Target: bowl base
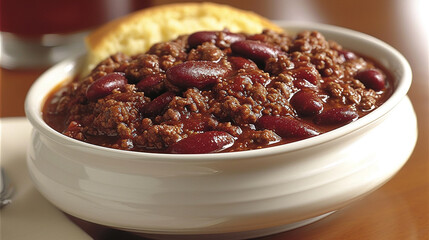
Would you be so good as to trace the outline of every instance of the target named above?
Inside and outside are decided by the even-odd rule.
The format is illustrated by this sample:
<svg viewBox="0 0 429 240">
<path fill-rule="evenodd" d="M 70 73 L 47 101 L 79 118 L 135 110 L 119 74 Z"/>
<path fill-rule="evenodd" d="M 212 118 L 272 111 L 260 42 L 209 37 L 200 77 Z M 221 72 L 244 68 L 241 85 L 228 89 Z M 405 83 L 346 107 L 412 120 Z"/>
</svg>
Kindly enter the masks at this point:
<svg viewBox="0 0 429 240">
<path fill-rule="evenodd" d="M 200 239 L 211 240 L 211 239 L 233 240 L 246 239 L 260 237 L 270 235 L 287 231 L 295 229 L 312 223 L 322 219 L 335 212 L 336 211 L 332 211 L 315 217 L 284 225 L 263 229 L 253 230 L 241 232 L 222 233 L 214 234 L 172 234 L 150 233 L 136 233 L 140 236 L 147 238 L 161 240 L 187 240 Z"/>
</svg>

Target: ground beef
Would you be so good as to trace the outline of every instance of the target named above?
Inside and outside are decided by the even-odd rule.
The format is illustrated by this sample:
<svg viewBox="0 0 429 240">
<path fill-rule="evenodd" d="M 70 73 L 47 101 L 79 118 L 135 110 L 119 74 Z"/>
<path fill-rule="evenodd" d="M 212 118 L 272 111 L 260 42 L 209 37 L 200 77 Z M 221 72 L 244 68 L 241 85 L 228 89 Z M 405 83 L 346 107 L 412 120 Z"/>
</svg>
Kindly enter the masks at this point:
<svg viewBox="0 0 429 240">
<path fill-rule="evenodd" d="M 162 43 L 158 43 L 153 45 L 147 53 L 153 54 L 159 57 L 159 65 L 162 70 L 166 70 L 174 65 L 185 61 L 188 55 L 186 51 L 186 38 L 180 37 L 174 41 Z"/>
<path fill-rule="evenodd" d="M 184 147 L 196 147 L 186 145 L 186 141 L 196 136 L 200 144 L 210 140 L 216 148 L 209 151 L 239 151 L 283 144 L 322 134 L 365 115 L 385 101 L 391 93 L 390 75 L 373 61 L 343 48 L 338 43 L 328 40 L 319 32 L 305 31 L 293 36 L 268 30 L 253 35 L 232 33 L 226 30 L 215 32 L 203 32 L 181 36 L 174 40 L 153 45 L 148 52 L 130 56 L 120 53 L 115 54 L 101 62 L 83 79 L 76 79 L 50 95 L 43 109 L 43 115 L 46 122 L 55 129 L 72 138 L 108 147 L 135 151 L 166 152 L 177 143 L 185 141 Z M 372 89 L 364 85 L 379 78 L 360 79 L 358 73 L 374 69 L 381 74 L 384 85 L 383 89 Z M 87 96 L 89 88 L 97 89 L 99 96 L 95 99 Z M 349 117 L 346 121 L 333 118 L 329 111 Z M 180 77 L 170 75 L 173 69 Z M 295 129 L 304 129 L 301 133 Z"/>
<path fill-rule="evenodd" d="M 92 71 L 91 76 L 93 79 L 97 79 L 100 77 L 104 76 L 109 73 L 116 72 L 122 72 L 128 65 L 129 60 L 130 62 L 130 58 L 124 54 L 120 53 L 117 53 L 104 60 L 97 65 Z"/>
<path fill-rule="evenodd" d="M 196 60 L 217 61 L 219 61 L 224 55 L 223 51 L 217 47 L 216 47 L 214 43 L 206 42 L 199 46 L 195 49 L 191 49 L 188 55 L 187 61 Z"/>
<path fill-rule="evenodd" d="M 159 62 L 159 58 L 157 55 L 149 54 L 140 54 L 133 57 L 132 57 L 124 71 L 128 79 L 130 79 L 130 82 L 138 82 L 144 78 L 150 75 L 152 75 L 160 72 L 161 71 Z"/>
<path fill-rule="evenodd" d="M 180 125 L 174 125 L 161 124 L 157 125 L 152 125 L 140 135 L 135 138 L 136 145 L 142 146 L 146 149 L 163 149 L 187 136 L 184 135 Z"/>
</svg>

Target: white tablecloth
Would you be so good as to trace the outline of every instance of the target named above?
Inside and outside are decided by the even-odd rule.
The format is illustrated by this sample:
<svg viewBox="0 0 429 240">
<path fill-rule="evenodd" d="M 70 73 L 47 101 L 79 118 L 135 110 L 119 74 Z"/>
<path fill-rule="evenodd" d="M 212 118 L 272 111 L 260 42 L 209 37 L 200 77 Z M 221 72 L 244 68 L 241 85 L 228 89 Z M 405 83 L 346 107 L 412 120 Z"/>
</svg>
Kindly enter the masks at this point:
<svg viewBox="0 0 429 240">
<path fill-rule="evenodd" d="M 10 177 L 15 187 L 15 192 L 12 199 L 12 203 L 1 209 L 0 222 L 1 226 L 0 233 L 0 239 L 5 240 L 24 240 L 28 239 L 35 240 L 54 240 L 58 239 L 65 240 L 72 240 L 91 239 L 86 233 L 74 224 L 60 211 L 43 197 L 35 188 L 31 180 L 27 170 L 26 159 L 26 152 L 32 127 L 26 118 L 0 118 L 0 161 L 2 166 Z"/>
</svg>

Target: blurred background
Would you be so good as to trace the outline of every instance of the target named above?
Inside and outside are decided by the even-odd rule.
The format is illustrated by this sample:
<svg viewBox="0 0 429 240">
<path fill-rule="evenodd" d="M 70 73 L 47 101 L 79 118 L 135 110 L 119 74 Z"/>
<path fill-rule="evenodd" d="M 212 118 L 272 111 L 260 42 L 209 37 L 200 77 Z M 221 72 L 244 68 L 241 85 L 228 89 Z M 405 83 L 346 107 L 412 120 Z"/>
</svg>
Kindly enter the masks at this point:
<svg viewBox="0 0 429 240">
<path fill-rule="evenodd" d="M 1 44 L 2 58 L 0 63 L 3 68 L 12 69 L 31 69 L 47 67 L 75 53 L 78 54 L 84 52 L 84 47 L 83 38 L 94 28 L 104 23 L 134 11 L 140 9 L 150 6 L 150 1 L 124 0 L 120 1 L 116 0 L 79 0 L 67 1 L 45 0 L 32 1 L 30 0 L 1 0 L 0 28 L 1 34 Z"/>
</svg>

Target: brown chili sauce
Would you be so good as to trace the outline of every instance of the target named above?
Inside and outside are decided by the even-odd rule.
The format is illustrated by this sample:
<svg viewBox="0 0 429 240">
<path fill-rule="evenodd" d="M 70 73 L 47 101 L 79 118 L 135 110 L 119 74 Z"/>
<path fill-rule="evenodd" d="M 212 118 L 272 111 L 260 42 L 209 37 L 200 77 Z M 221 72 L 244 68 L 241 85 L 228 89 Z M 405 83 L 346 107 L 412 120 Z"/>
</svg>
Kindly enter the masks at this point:
<svg viewBox="0 0 429 240">
<path fill-rule="evenodd" d="M 229 32 L 225 30 L 198 32 L 154 45 L 145 53 L 130 56 L 120 53 L 115 54 L 99 63 L 88 76 L 81 78 L 77 77 L 53 90 L 47 99 L 43 108 L 43 118 L 49 126 L 69 137 L 97 145 L 118 149 L 147 152 L 176 153 L 199 153 L 239 151 L 262 148 L 288 143 L 319 135 L 357 120 L 381 105 L 392 93 L 392 79 L 389 73 L 374 61 L 342 47 L 338 43 L 325 39 L 321 33 L 314 31 L 304 31 L 293 36 L 268 30 L 253 35 Z"/>
</svg>

